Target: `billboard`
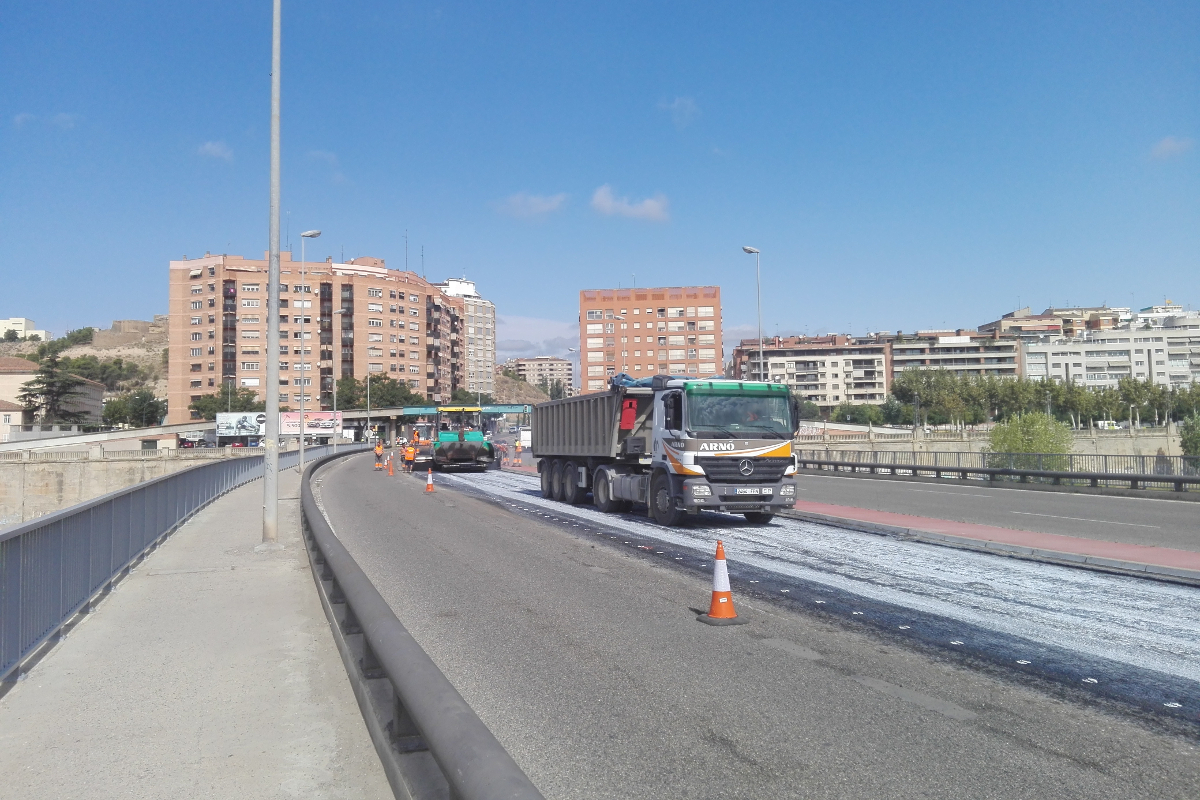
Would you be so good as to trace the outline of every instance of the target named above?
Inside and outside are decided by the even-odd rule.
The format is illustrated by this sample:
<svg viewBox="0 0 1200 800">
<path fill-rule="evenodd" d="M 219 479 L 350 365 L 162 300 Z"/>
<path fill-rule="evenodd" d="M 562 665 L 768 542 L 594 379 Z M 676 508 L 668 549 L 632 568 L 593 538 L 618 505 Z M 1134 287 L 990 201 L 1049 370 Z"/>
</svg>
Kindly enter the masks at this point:
<svg viewBox="0 0 1200 800">
<path fill-rule="evenodd" d="M 265 434 L 266 415 L 262 412 L 234 412 L 232 413 L 217 413 L 216 418 L 216 436 L 223 437 L 261 436 Z"/>
<path fill-rule="evenodd" d="M 342 429 L 342 412 L 322 411 L 304 411 L 304 431 L 305 435 L 333 436 Z M 298 436 L 300 432 L 300 412 L 280 412 L 280 436 Z"/>
</svg>

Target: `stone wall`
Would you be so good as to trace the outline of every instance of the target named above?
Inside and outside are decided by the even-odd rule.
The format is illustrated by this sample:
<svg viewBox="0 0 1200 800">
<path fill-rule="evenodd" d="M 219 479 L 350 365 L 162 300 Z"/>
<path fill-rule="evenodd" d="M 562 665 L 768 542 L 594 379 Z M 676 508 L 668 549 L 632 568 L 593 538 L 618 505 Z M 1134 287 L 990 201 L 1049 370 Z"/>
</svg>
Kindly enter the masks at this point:
<svg viewBox="0 0 1200 800">
<path fill-rule="evenodd" d="M 97 497 L 216 459 L 243 456 L 235 448 L 199 452 L 168 450 L 144 451 L 45 453 L 22 451 L 0 454 L 0 528 L 30 520 Z M 259 453 L 252 449 L 246 455 Z"/>
</svg>

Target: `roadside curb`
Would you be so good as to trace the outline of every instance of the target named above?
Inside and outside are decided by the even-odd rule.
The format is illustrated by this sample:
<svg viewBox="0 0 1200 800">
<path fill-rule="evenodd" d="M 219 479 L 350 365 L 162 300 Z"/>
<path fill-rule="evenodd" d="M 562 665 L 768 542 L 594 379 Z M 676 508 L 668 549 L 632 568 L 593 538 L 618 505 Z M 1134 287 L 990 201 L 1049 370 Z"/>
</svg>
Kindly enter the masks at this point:
<svg viewBox="0 0 1200 800">
<path fill-rule="evenodd" d="M 1191 585 L 1200 585 L 1200 570 L 1175 567 L 1032 547 L 985 539 L 980 539 L 860 520 L 806 511 L 786 510 L 780 514 L 791 518 L 831 525 L 842 528 L 918 541 L 938 545 L 1093 570 Z"/>
</svg>

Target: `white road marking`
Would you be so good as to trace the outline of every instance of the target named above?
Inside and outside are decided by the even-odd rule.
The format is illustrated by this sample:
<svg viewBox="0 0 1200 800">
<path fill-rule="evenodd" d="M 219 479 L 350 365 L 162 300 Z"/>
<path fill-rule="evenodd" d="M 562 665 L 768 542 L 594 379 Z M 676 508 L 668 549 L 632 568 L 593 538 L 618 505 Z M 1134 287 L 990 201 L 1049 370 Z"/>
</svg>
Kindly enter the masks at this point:
<svg viewBox="0 0 1200 800">
<path fill-rule="evenodd" d="M 936 493 L 957 496 L 989 498 L 994 497 L 992 495 L 972 494 L 961 492 L 934 490 L 913 489 L 910 491 L 926 493 Z"/>
<path fill-rule="evenodd" d="M 1114 521 L 1080 518 L 1065 516 L 1017 511 L 1009 511 L 1015 514 L 1033 516 L 1054 518 L 1077 521 L 1082 521 L 1115 525 L 1138 527 L 1158 529 L 1162 526 L 1131 523 L 1115 522 Z"/>
</svg>

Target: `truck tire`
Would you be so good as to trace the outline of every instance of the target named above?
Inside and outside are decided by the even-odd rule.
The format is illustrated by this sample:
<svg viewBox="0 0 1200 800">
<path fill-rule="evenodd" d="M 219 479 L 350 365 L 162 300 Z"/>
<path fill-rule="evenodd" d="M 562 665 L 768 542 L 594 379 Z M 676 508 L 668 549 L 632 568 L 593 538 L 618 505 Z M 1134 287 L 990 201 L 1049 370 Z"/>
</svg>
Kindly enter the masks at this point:
<svg viewBox="0 0 1200 800">
<path fill-rule="evenodd" d="M 629 510 L 630 501 L 615 499 L 612 494 L 611 473 L 606 470 L 597 470 L 593 479 L 593 499 L 595 507 L 603 513 L 621 513 Z"/>
<path fill-rule="evenodd" d="M 575 505 L 583 501 L 586 494 L 586 489 L 578 486 L 579 468 L 573 461 L 568 461 L 563 464 L 560 477 L 561 487 L 561 500 L 570 505 Z"/>
<path fill-rule="evenodd" d="M 765 525 L 770 523 L 774 516 L 774 514 L 770 512 L 747 512 L 743 515 L 748 522 L 758 525 Z"/>
<path fill-rule="evenodd" d="M 678 526 L 687 512 L 679 510 L 675 507 L 675 499 L 672 493 L 669 475 L 661 472 L 652 480 L 649 499 L 650 514 L 658 524 L 668 527 Z"/>
<path fill-rule="evenodd" d="M 541 493 L 544 499 L 551 499 L 553 495 L 551 480 L 551 468 L 554 464 L 553 460 L 544 460 L 540 465 L 540 475 Z"/>
<path fill-rule="evenodd" d="M 563 487 L 562 474 L 563 462 L 558 459 L 553 459 L 550 465 L 550 478 L 551 498 L 556 501 L 563 501 Z"/>
</svg>

